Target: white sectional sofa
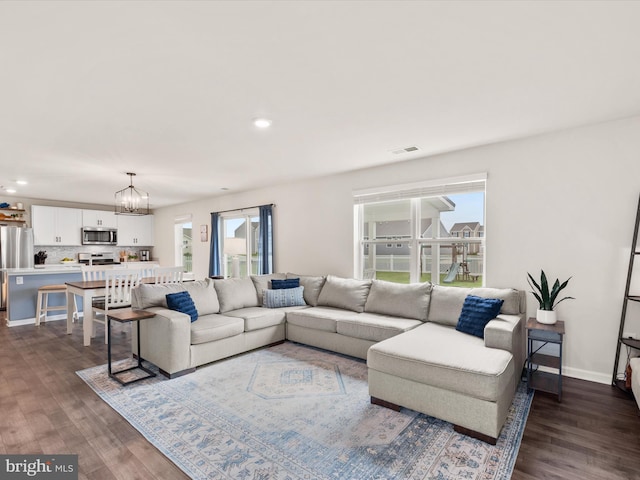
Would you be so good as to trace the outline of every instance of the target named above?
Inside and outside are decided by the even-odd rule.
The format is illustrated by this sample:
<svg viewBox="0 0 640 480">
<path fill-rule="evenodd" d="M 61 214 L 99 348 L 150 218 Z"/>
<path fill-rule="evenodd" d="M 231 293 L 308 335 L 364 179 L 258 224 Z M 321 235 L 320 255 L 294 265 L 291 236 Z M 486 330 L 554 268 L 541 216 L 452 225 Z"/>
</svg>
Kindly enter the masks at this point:
<svg viewBox="0 0 640 480">
<path fill-rule="evenodd" d="M 153 311 L 156 316 L 141 323 L 141 357 L 160 367 L 160 372 L 170 378 L 192 372 L 196 367 L 257 348 L 289 340 L 368 360 L 371 402 L 391 408 L 407 407 L 451 422 L 462 432 L 494 444 L 506 417 L 525 361 L 524 292 L 510 289 L 468 288 L 433 286 L 429 283 L 404 285 L 381 281 L 278 273 L 241 279 L 207 280 L 170 285 L 140 285 L 133 290 L 132 307 Z M 485 298 L 498 298 L 503 301 L 499 314 L 486 325 L 483 338 L 455 330 L 467 295 Z M 262 307 L 262 296 L 274 279 L 282 280 L 298 278 L 303 291 L 305 305 L 271 308 Z M 192 323 L 188 315 L 167 308 L 166 294 L 188 290 L 198 312 L 198 319 Z M 137 343 L 134 330 L 133 347 Z"/>
<path fill-rule="evenodd" d="M 632 370 L 631 385 L 632 392 L 637 404 L 640 409 L 640 357 L 635 357 L 630 359 L 630 365 Z"/>
</svg>

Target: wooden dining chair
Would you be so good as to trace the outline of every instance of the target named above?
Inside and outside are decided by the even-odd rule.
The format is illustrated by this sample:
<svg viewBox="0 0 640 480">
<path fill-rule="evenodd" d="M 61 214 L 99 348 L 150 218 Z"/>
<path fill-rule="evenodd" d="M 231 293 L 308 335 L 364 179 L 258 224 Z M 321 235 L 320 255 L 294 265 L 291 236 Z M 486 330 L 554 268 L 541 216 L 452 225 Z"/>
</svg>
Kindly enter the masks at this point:
<svg viewBox="0 0 640 480">
<path fill-rule="evenodd" d="M 105 276 L 105 272 L 109 270 L 113 270 L 114 267 L 109 265 L 81 265 L 82 280 L 85 281 L 104 280 Z M 79 311 L 77 302 L 77 298 L 74 294 L 74 306 L 73 321 L 77 321 L 79 317 Z M 104 297 L 94 297 L 94 302 L 104 302 Z"/>
<path fill-rule="evenodd" d="M 150 265 L 146 265 L 138 263 L 133 265 L 127 265 L 125 262 L 125 268 L 128 270 L 137 271 L 138 275 L 137 284 L 141 283 L 145 279 L 153 279 L 155 276 L 155 271 L 158 267 L 154 264 Z"/>
<path fill-rule="evenodd" d="M 106 271 L 104 275 L 105 285 L 105 294 L 103 303 L 94 301 L 92 307 L 94 314 L 98 314 L 99 316 L 94 315 L 94 322 L 101 323 L 105 325 L 105 345 L 108 341 L 107 322 L 107 317 L 109 310 L 131 307 L 131 290 L 138 284 L 139 274 L 138 269 L 112 269 Z"/>
<path fill-rule="evenodd" d="M 159 267 L 155 269 L 155 283 L 160 284 L 181 283 L 183 280 L 183 269 L 182 265 L 177 267 Z"/>
</svg>

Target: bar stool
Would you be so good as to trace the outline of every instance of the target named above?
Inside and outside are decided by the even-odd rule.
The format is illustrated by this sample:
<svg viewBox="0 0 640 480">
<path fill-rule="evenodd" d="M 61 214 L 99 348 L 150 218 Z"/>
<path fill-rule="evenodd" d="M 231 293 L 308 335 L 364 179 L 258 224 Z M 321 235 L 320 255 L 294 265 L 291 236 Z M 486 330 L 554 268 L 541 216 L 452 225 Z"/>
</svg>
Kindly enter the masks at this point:
<svg viewBox="0 0 640 480">
<path fill-rule="evenodd" d="M 41 321 L 46 321 L 47 311 L 60 311 L 62 310 L 67 311 L 66 294 L 66 285 L 62 284 L 55 284 L 53 285 L 46 285 L 38 288 L 36 317 L 34 325 L 39 326 Z M 61 293 L 65 295 L 65 304 L 61 306 L 48 306 L 48 294 Z"/>
</svg>

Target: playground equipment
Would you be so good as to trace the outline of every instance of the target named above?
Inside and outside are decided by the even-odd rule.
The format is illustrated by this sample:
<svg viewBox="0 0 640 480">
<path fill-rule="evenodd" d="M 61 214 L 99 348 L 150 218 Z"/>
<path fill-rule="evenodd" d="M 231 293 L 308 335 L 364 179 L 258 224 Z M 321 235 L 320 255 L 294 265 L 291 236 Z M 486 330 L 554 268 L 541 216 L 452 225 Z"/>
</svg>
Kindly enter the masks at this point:
<svg viewBox="0 0 640 480">
<path fill-rule="evenodd" d="M 456 262 L 452 263 L 449 269 L 447 276 L 443 279 L 443 283 L 452 283 L 455 279 L 458 273 L 458 271 L 460 264 Z"/>
</svg>

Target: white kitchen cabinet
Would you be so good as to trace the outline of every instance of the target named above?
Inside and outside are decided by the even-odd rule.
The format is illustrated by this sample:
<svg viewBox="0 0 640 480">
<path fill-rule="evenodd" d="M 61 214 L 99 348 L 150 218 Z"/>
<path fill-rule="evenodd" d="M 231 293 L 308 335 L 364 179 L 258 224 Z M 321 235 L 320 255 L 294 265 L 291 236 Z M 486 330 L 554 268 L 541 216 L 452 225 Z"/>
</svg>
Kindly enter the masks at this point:
<svg viewBox="0 0 640 480">
<path fill-rule="evenodd" d="M 81 244 L 82 210 L 70 208 L 43 206 L 32 206 L 32 216 L 31 221 L 34 234 L 34 245 L 80 246 Z"/>
<path fill-rule="evenodd" d="M 117 228 L 117 216 L 113 211 L 91 210 L 86 210 L 82 210 L 82 226 L 86 227 L 109 228 Z"/>
<path fill-rule="evenodd" d="M 153 215 L 136 216 L 126 215 L 117 215 L 118 241 L 118 246 L 134 246 L 138 247 L 154 245 L 154 228 Z"/>
</svg>

